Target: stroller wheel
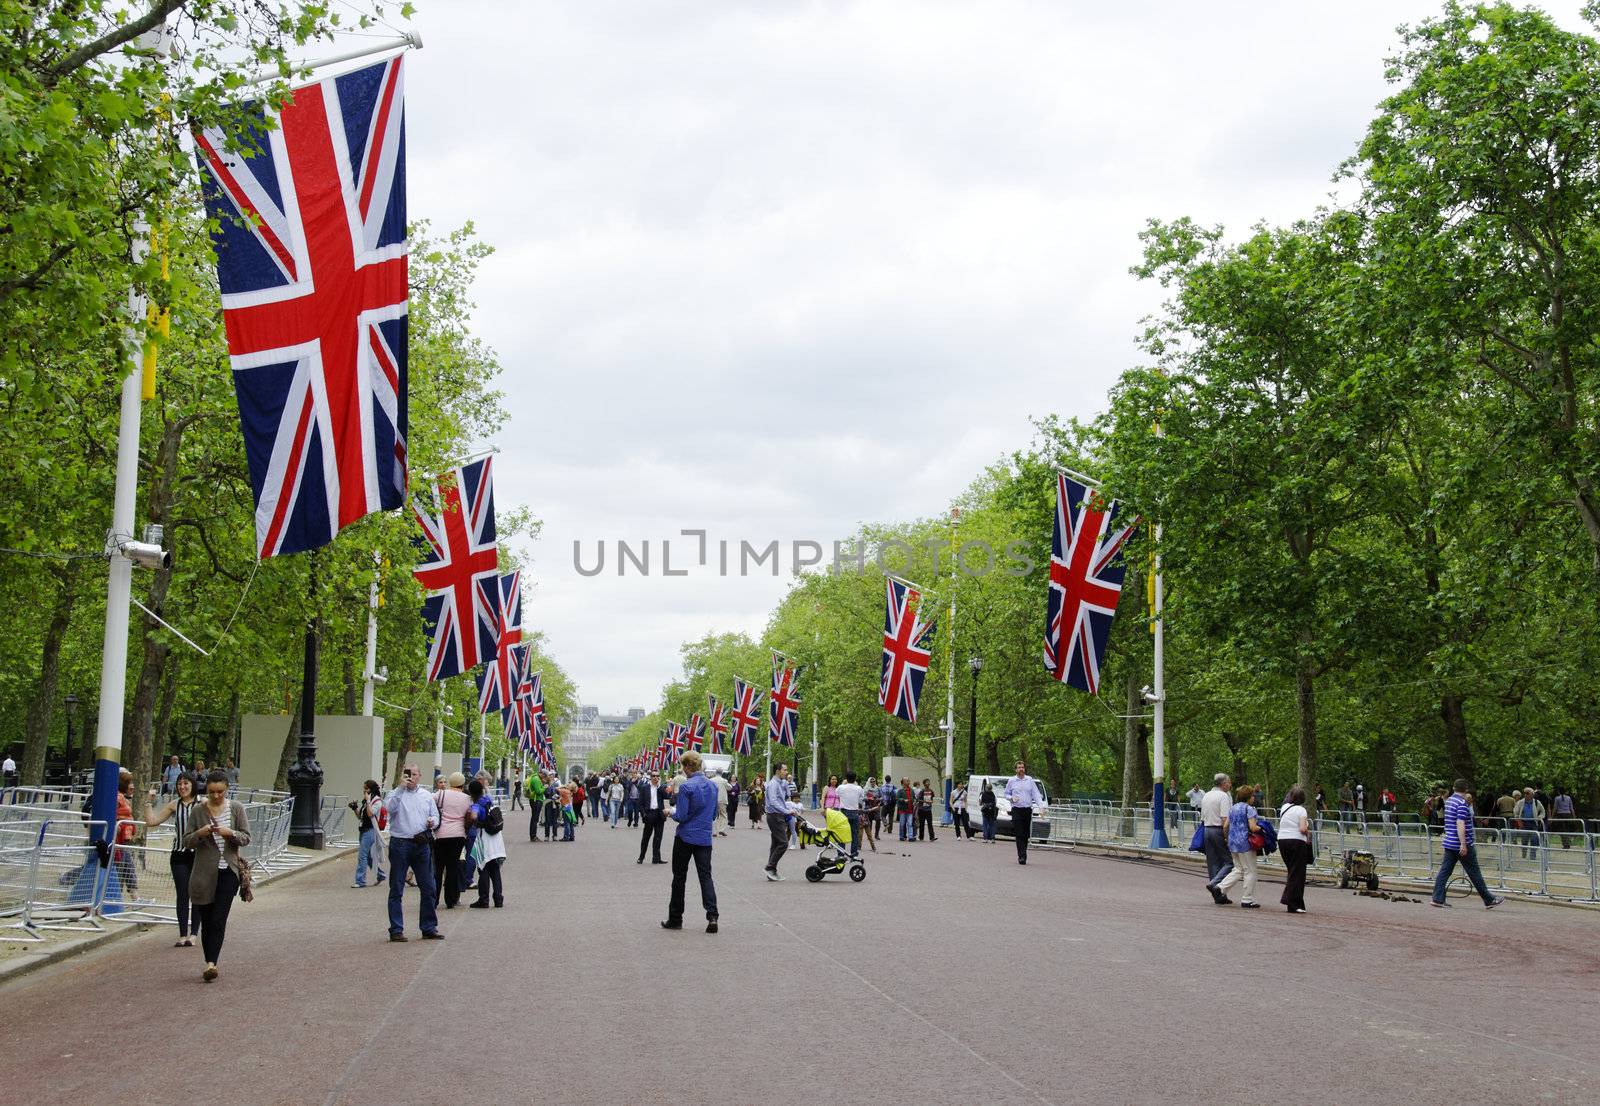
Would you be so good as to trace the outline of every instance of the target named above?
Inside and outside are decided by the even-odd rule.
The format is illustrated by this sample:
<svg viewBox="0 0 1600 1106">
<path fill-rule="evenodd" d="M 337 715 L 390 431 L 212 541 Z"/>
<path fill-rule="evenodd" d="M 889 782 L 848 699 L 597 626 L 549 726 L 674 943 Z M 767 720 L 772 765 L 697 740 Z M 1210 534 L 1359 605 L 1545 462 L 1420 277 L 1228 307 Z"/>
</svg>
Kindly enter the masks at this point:
<svg viewBox="0 0 1600 1106">
<path fill-rule="evenodd" d="M 808 881 L 815 883 L 820 882 L 823 878 L 823 873 L 819 867 L 813 864 L 809 866 L 805 869 L 805 875 Z"/>
<path fill-rule="evenodd" d="M 857 863 L 851 865 L 848 871 L 849 878 L 853 882 L 862 882 L 866 877 L 866 869 L 864 865 Z"/>
</svg>

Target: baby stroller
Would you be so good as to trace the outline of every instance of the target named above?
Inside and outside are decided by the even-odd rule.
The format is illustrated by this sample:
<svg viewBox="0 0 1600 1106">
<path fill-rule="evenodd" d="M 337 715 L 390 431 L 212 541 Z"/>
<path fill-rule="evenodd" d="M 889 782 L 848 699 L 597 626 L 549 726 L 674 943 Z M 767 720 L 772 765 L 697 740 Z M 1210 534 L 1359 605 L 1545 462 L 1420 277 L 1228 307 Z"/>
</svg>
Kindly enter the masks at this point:
<svg viewBox="0 0 1600 1106">
<path fill-rule="evenodd" d="M 826 876 L 848 870 L 850 880 L 858 883 L 866 879 L 866 870 L 861 858 L 850 858 L 851 830 L 848 820 L 836 809 L 826 809 L 824 813 L 825 826 L 818 828 L 802 817 L 796 817 L 796 834 L 802 844 L 816 844 L 821 849 L 814 862 L 804 870 L 807 880 L 814 883 L 819 882 Z"/>
</svg>

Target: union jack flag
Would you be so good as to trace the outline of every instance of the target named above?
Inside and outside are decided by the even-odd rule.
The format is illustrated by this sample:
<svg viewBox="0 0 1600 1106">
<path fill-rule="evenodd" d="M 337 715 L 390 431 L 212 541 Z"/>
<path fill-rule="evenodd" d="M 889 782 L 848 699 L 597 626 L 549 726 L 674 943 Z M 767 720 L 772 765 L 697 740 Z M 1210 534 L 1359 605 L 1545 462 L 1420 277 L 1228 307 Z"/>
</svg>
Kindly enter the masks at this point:
<svg viewBox="0 0 1600 1106">
<path fill-rule="evenodd" d="M 406 234 L 404 91 L 402 60 L 398 57 L 298 89 L 271 126 L 262 102 L 244 104 L 244 138 L 258 150 L 232 151 L 222 127 L 195 135 L 204 202 L 212 222 L 223 315 L 255 505 L 256 546 L 259 558 L 317 548 L 369 512 L 401 508 L 406 494 L 408 264 Z"/>
<path fill-rule="evenodd" d="M 1043 656 L 1045 668 L 1056 679 L 1087 693 L 1097 694 L 1101 664 L 1126 571 L 1120 552 L 1140 520 L 1117 529 L 1118 504 L 1059 471 L 1047 600 L 1047 617 Z"/>
<path fill-rule="evenodd" d="M 499 576 L 496 592 L 495 635 L 496 648 L 489 663 L 477 677 L 480 714 L 486 714 L 509 707 L 516 696 L 517 683 L 514 655 L 522 636 L 520 590 L 520 571 Z"/>
<path fill-rule="evenodd" d="M 727 720 L 727 708 L 719 702 L 714 694 L 708 694 L 708 717 L 706 729 L 711 741 L 710 753 L 721 756 L 724 752 L 724 740 L 729 728 Z"/>
<path fill-rule="evenodd" d="M 936 623 L 920 621 L 920 592 L 905 582 L 886 576 L 886 605 L 879 696 L 879 704 L 889 713 L 909 722 L 915 723 L 919 698 L 931 658 L 931 648 Z"/>
<path fill-rule="evenodd" d="M 682 730 L 683 737 L 689 750 L 699 751 L 702 747 L 704 735 L 704 728 L 699 713 L 693 713 L 690 721 Z"/>
<path fill-rule="evenodd" d="M 773 671 L 771 688 L 769 692 L 770 706 L 770 739 L 786 747 L 795 745 L 799 703 L 796 695 L 797 670 L 786 666 L 782 653 L 773 652 L 772 657 Z"/>
<path fill-rule="evenodd" d="M 667 765 L 675 763 L 684 747 L 684 726 L 674 722 L 668 722 L 662 746 Z"/>
<path fill-rule="evenodd" d="M 761 709 L 759 702 L 760 691 L 757 687 L 736 677 L 734 681 L 735 694 L 731 718 L 733 740 L 736 754 L 747 756 L 752 752 L 754 737 L 760 727 Z"/>
<path fill-rule="evenodd" d="M 464 673 L 495 654 L 501 604 L 491 462 L 491 456 L 457 468 L 434 484 L 434 510 L 431 514 L 414 501 L 414 513 L 422 532 L 423 560 L 413 571 L 422 588 L 434 593 L 423 602 L 429 642 L 427 680 L 435 681 Z"/>
</svg>

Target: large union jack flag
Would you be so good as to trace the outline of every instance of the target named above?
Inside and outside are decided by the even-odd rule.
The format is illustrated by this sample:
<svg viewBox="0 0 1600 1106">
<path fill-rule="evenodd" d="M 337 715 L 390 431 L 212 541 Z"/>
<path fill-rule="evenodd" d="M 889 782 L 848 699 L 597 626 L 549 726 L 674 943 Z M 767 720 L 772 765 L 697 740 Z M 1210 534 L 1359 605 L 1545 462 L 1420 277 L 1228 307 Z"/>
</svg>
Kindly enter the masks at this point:
<svg viewBox="0 0 1600 1106">
<path fill-rule="evenodd" d="M 920 591 L 905 582 L 886 576 L 886 606 L 879 694 L 879 704 L 889 713 L 909 722 L 915 722 L 920 695 L 930 662 L 935 623 L 920 621 Z"/>
<path fill-rule="evenodd" d="M 511 693 L 499 708 L 505 735 L 519 750 L 532 751 L 533 745 L 529 711 L 523 708 L 520 695 L 526 664 L 524 648 L 514 647 L 507 651 L 506 669 Z"/>
<path fill-rule="evenodd" d="M 413 572 L 420 584 L 432 594 L 424 602 L 424 620 L 428 626 L 429 645 L 427 679 L 435 681 L 464 673 L 495 654 L 501 606 L 497 543 L 490 456 L 455 469 L 434 484 L 434 509 L 431 513 L 414 500 L 414 513 L 422 533 L 423 559 Z"/>
<path fill-rule="evenodd" d="M 1118 528 L 1118 503 L 1103 498 L 1078 480 L 1057 472 L 1057 498 L 1049 576 L 1043 658 L 1046 670 L 1056 679 L 1085 692 L 1097 694 L 1102 660 L 1125 575 L 1121 552 L 1139 520 Z"/>
<path fill-rule="evenodd" d="M 517 683 L 514 655 L 522 637 L 520 587 L 520 571 L 499 576 L 496 592 L 495 626 L 494 637 L 496 647 L 487 664 L 477 679 L 479 694 L 479 713 L 484 714 L 508 708 L 516 697 Z"/>
<path fill-rule="evenodd" d="M 769 692 L 770 712 L 770 739 L 786 747 L 791 747 L 795 744 L 799 705 L 796 688 L 798 674 L 796 669 L 787 666 L 782 654 L 774 652 L 772 656 L 773 675 Z"/>
<path fill-rule="evenodd" d="M 365 514 L 402 506 L 406 492 L 408 263 L 407 259 L 403 61 L 399 57 L 298 89 L 270 127 L 263 103 L 243 105 L 242 140 L 252 157 L 231 149 L 221 127 L 195 135 L 203 194 L 213 230 L 225 327 L 254 497 L 257 552 L 261 558 L 319 547 Z"/>
<path fill-rule="evenodd" d="M 721 755 L 725 753 L 725 738 L 729 729 L 726 706 L 719 702 L 714 694 L 708 694 L 708 718 L 706 724 L 706 731 L 710 738 L 710 754 Z"/>
<path fill-rule="evenodd" d="M 688 750 L 698 751 L 702 748 L 705 730 L 701 717 L 697 712 L 691 715 L 690 722 L 682 728 L 682 735 Z"/>
<path fill-rule="evenodd" d="M 747 756 L 752 753 L 753 741 L 761 722 L 760 689 L 736 677 L 734 681 L 734 702 L 731 715 L 732 734 L 736 754 Z"/>
</svg>

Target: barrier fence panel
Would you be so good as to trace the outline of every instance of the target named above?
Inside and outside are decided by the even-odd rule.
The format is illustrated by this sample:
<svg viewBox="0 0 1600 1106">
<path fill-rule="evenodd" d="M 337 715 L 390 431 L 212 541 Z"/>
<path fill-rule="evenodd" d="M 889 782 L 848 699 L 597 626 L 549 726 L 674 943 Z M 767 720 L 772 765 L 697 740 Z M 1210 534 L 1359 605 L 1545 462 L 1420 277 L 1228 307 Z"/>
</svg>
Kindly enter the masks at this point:
<svg viewBox="0 0 1600 1106">
<path fill-rule="evenodd" d="M 112 846 L 112 869 L 106 874 L 99 907 L 100 917 L 107 920 L 137 923 L 176 923 L 176 889 L 171 870 L 171 836 L 169 832 L 147 835 L 141 844 L 138 835 L 127 843 Z M 142 830 L 144 823 L 123 821 L 116 824 L 118 833 L 126 824 Z"/>
<path fill-rule="evenodd" d="M 103 835 L 105 823 L 70 819 L 62 822 L 48 822 L 41 825 L 32 855 L 28 899 L 22 916 L 25 924 L 32 930 L 97 931 L 103 929 L 96 915 L 111 870 L 102 864 L 100 848 L 91 838 Z"/>
<path fill-rule="evenodd" d="M 343 847 L 353 843 L 348 834 L 350 823 L 348 819 L 351 814 L 349 807 L 350 798 L 345 795 L 325 795 L 321 797 L 320 820 L 326 846 Z"/>
</svg>

